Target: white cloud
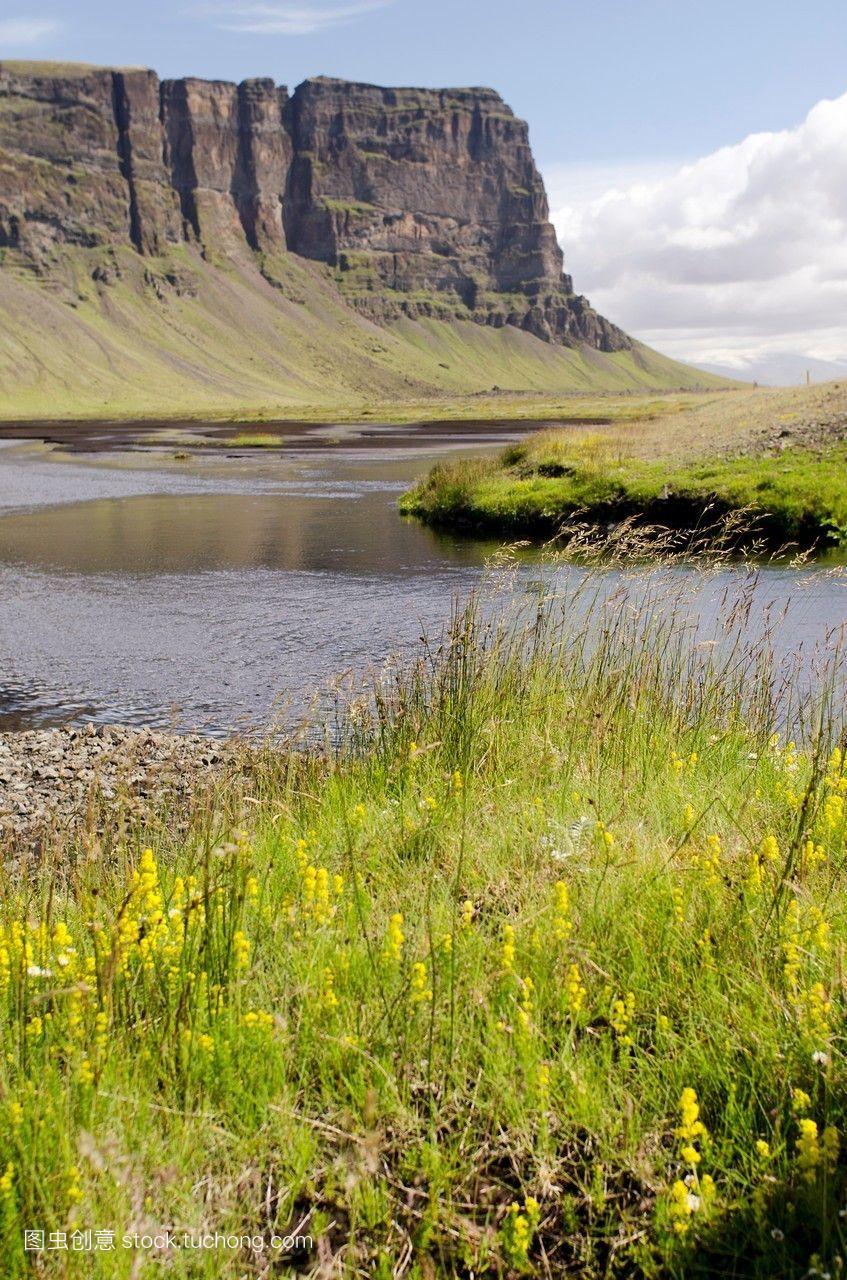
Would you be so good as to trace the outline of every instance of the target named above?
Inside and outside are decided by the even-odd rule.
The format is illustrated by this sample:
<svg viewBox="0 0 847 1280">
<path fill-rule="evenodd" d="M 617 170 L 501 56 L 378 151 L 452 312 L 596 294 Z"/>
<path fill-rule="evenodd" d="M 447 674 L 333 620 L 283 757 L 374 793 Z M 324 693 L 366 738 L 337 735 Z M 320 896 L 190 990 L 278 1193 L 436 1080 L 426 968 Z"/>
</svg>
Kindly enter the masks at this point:
<svg viewBox="0 0 847 1280">
<path fill-rule="evenodd" d="M 824 359 L 847 358 L 847 94 L 835 100 L 820 101 L 797 128 L 753 135 L 695 161 L 674 166 L 624 166 L 620 170 L 555 167 L 551 174 L 553 217 L 578 289 L 588 294 L 599 309 L 643 339 L 678 357 L 721 363 L 777 351 L 801 352 Z"/>
<path fill-rule="evenodd" d="M 4 46 L 19 47 L 35 44 L 58 30 L 60 25 L 57 21 L 49 18 L 17 18 L 0 21 L 0 53 Z"/>
<path fill-rule="evenodd" d="M 252 3 L 247 0 L 243 3 L 227 3 L 205 7 L 204 12 L 219 18 L 217 25 L 225 30 L 254 34 L 299 35 L 316 34 L 332 27 L 349 23 L 370 12 L 388 7 L 394 0 L 354 0 L 350 3 L 338 5 L 271 3 Z"/>
<path fill-rule="evenodd" d="M 626 189 L 632 186 L 659 181 L 674 174 L 680 167 L 679 161 L 660 162 L 597 163 L 553 164 L 544 166 L 544 177 L 550 205 L 554 210 L 573 206 L 580 208 L 595 201 L 613 189 Z"/>
</svg>

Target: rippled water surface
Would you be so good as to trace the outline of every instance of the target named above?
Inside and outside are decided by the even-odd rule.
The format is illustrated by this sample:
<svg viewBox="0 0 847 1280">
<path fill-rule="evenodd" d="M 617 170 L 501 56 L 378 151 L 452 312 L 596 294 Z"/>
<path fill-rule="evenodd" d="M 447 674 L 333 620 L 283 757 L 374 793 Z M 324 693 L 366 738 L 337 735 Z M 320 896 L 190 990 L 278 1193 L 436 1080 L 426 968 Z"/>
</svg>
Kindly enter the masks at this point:
<svg viewBox="0 0 847 1280">
<path fill-rule="evenodd" d="M 197 727 L 217 733 L 297 717 L 331 678 L 347 670 L 360 673 L 394 653 L 412 650 L 423 630 L 436 632 L 448 616 L 452 599 L 480 581 L 493 545 L 436 535 L 397 516 L 397 494 L 441 456 L 494 446 L 514 436 L 514 428 L 483 426 L 401 428 L 296 428 L 281 450 L 242 450 L 222 442 L 196 451 L 189 432 L 179 443 L 148 431 L 141 450 L 121 430 L 81 431 L 72 448 L 4 440 L 0 449 L 0 727 L 60 723 L 76 719 Z M 798 573 L 788 568 L 764 570 L 755 589 L 756 609 L 778 614 L 790 601 L 789 614 L 777 631 L 782 653 L 803 642 L 809 650 L 843 627 L 847 597 L 845 578 L 821 566 Z M 696 606 L 706 620 L 716 614 L 718 600 L 746 579 L 744 571 L 725 571 L 699 587 Z M 518 592 L 534 590 L 539 571 L 530 561 L 518 576 Z"/>
</svg>

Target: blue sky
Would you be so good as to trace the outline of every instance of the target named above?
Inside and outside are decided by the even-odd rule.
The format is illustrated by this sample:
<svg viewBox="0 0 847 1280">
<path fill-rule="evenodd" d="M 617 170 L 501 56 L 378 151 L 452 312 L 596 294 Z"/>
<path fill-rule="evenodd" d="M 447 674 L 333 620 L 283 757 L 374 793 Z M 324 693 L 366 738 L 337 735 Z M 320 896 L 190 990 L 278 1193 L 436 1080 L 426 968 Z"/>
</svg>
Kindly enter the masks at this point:
<svg viewBox="0 0 847 1280">
<path fill-rule="evenodd" d="M 164 76 L 190 74 L 230 79 L 265 73 L 290 86 L 311 74 L 325 73 L 381 83 L 440 85 L 491 84 L 530 122 L 533 140 L 541 165 L 578 161 L 648 160 L 694 156 L 758 130 L 793 125 L 818 98 L 838 95 L 847 85 L 847 6 L 843 0 L 817 0 L 802 6 L 791 0 L 603 0 L 387 0 L 255 0 L 0 0 L 0 55 L 151 65 Z"/>
<path fill-rule="evenodd" d="M 227 79 L 266 74 L 292 87 L 308 75 L 326 74 L 386 84 L 491 85 L 529 122 L 535 153 L 546 179 L 554 218 L 575 284 L 612 318 L 671 354 L 708 361 L 750 358 L 783 350 L 847 361 L 847 4 L 842 0 L 609 0 L 233 0 L 0 0 L 0 56 L 153 66 L 162 76 L 194 75 Z"/>
</svg>

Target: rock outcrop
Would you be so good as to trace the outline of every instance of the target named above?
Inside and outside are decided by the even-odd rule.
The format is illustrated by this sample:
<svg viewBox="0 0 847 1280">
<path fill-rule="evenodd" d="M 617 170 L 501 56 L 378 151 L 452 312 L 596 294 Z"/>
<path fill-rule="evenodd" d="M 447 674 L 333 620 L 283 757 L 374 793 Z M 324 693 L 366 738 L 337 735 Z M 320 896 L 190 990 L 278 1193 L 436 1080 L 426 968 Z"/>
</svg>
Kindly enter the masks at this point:
<svg viewBox="0 0 847 1280">
<path fill-rule="evenodd" d="M 389 89 L 322 78 L 307 80 L 292 93 L 265 78 L 232 83 L 188 79 L 160 81 L 152 72 L 0 62 L 0 245 L 43 274 L 61 261 L 63 244 L 95 248 L 128 243 L 150 258 L 179 243 L 196 243 L 208 255 L 263 255 L 286 251 L 328 265 L 346 302 L 381 323 L 405 315 L 467 318 L 495 326 L 514 325 L 553 343 L 585 344 L 607 352 L 631 347 L 630 339 L 574 293 L 549 216 L 546 194 L 529 145 L 527 127 L 491 89 Z"/>
</svg>

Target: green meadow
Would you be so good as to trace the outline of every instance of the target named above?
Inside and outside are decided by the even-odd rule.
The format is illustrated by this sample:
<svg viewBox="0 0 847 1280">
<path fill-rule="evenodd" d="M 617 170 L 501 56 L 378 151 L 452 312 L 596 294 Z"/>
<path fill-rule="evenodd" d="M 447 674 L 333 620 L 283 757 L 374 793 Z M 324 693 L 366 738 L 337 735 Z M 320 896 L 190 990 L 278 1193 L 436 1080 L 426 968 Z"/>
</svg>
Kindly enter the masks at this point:
<svg viewBox="0 0 847 1280">
<path fill-rule="evenodd" d="M 710 528 L 729 519 L 738 536 L 774 549 L 794 543 L 804 548 L 842 545 L 847 538 L 847 447 L 840 441 L 822 446 L 791 445 L 778 452 L 731 452 L 715 449 L 711 455 L 673 456 L 673 433 L 685 431 L 683 413 L 679 422 L 666 421 L 670 437 L 667 456 L 635 453 L 612 431 L 548 429 L 533 435 L 493 457 L 439 464 L 400 500 L 400 510 L 434 526 L 513 537 L 553 538 L 569 525 L 604 526 L 623 521 L 683 531 L 682 547 L 688 546 L 689 531 Z"/>
<path fill-rule="evenodd" d="M 412 660 L 383 674 L 302 741 L 243 749 L 227 776 L 199 791 L 183 825 L 168 811 L 139 823 L 130 802 L 102 828 L 95 799 L 78 835 L 52 834 L 36 857 L 9 849 L 0 905 L 0 1267 L 2 1274 L 74 1277 L 335 1275 L 413 1278 L 489 1276 L 797 1277 L 840 1273 L 845 1246 L 845 793 L 843 709 L 833 675 L 810 697 L 798 679 L 775 697 L 769 636 L 748 641 L 740 608 L 720 623 L 721 645 L 693 646 L 684 599 L 662 568 L 609 582 L 590 570 L 499 623 L 473 601 Z M 24 1251 L 24 1230 L 115 1232 L 115 1249 Z M 194 1249 L 142 1243 L 165 1233 L 237 1235 L 233 1248 Z"/>
</svg>

